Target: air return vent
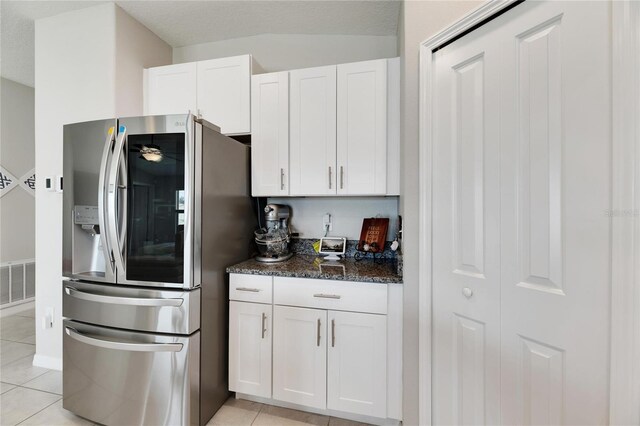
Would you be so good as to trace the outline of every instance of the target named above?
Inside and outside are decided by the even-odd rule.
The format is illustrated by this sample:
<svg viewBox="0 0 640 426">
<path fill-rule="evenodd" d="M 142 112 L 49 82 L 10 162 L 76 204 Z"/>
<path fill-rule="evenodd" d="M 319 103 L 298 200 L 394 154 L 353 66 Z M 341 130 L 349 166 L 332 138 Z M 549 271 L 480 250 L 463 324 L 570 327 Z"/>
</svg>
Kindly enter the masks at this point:
<svg viewBox="0 0 640 426">
<path fill-rule="evenodd" d="M 31 301 L 35 295 L 35 259 L 28 259 L 26 260 L 7 262 L 0 265 L 0 307 L 4 307 Z"/>
</svg>

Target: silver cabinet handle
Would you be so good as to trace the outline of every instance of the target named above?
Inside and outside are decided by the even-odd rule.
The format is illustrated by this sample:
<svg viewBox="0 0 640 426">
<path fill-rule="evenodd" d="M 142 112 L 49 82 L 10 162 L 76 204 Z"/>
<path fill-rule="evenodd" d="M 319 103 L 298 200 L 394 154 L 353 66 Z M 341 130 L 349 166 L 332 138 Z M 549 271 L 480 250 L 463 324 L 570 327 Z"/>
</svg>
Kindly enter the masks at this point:
<svg viewBox="0 0 640 426">
<path fill-rule="evenodd" d="M 116 341 L 99 339 L 81 334 L 76 330 L 70 327 L 65 327 L 66 334 L 75 340 L 87 344 L 108 349 L 143 352 L 180 352 L 184 345 L 180 343 L 136 343 L 120 342 Z"/>
<path fill-rule="evenodd" d="M 280 170 L 281 190 L 284 190 L 284 170 L 282 167 Z"/>
<path fill-rule="evenodd" d="M 318 348 L 320 346 L 321 334 L 321 321 L 319 318 L 317 321 L 317 344 Z"/>
<path fill-rule="evenodd" d="M 108 296 L 87 292 L 81 291 L 73 287 L 65 286 L 65 293 L 70 296 L 75 298 L 94 302 L 111 304 L 156 307 L 169 306 L 178 307 L 182 305 L 184 301 L 182 298 L 146 298 L 130 297 Z"/>
<path fill-rule="evenodd" d="M 341 299 L 341 297 L 340 295 L 330 294 L 315 294 L 312 296 L 318 298 L 337 299 Z"/>
<path fill-rule="evenodd" d="M 332 338 L 332 342 L 331 346 L 334 347 L 335 347 L 335 339 L 336 341 L 335 332 L 335 319 L 333 319 L 331 320 Z"/>
<path fill-rule="evenodd" d="M 330 165 L 328 168 L 329 190 L 330 189 L 332 189 L 332 169 Z"/>
<path fill-rule="evenodd" d="M 267 330 L 266 329 L 266 321 L 267 317 L 265 313 L 262 313 L 262 339 L 266 338 L 265 337 L 265 334 Z"/>
<path fill-rule="evenodd" d="M 253 288 L 241 287 L 237 287 L 236 289 L 237 291 L 254 292 L 260 292 L 261 290 L 262 289 Z"/>
<path fill-rule="evenodd" d="M 342 166 L 340 166 L 340 188 L 343 189 L 344 187 L 344 167 Z"/>
</svg>

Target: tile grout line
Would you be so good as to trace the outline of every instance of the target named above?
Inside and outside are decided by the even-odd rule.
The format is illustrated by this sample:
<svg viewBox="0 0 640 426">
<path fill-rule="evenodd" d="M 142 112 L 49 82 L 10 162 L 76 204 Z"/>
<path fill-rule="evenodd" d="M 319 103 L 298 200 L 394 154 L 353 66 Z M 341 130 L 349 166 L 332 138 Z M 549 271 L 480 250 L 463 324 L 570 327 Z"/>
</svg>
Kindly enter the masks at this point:
<svg viewBox="0 0 640 426">
<path fill-rule="evenodd" d="M 58 396 L 62 399 L 62 395 L 55 392 L 34 388 L 24 385 L 15 385 L 15 386 L 31 390 L 33 390 L 50 394 Z"/>
<path fill-rule="evenodd" d="M 35 344 L 31 343 L 27 343 L 22 341 L 12 340 L 4 338 L 2 339 L 0 339 L 0 341 L 15 343 L 25 344 L 35 346 Z M 35 335 L 36 334 L 32 335 L 35 336 Z M 27 336 L 30 337 L 32 336 Z"/>
<path fill-rule="evenodd" d="M 34 416 L 45 410 L 62 399 L 62 397 L 59 398 L 50 404 L 43 408 L 37 412 L 31 415 L 17 423 L 17 425 L 21 424 L 25 422 Z"/>
<path fill-rule="evenodd" d="M 260 403 L 260 408 L 257 412 L 255 417 L 254 418 L 251 423 L 251 425 L 253 425 L 257 419 L 259 415 L 262 411 L 265 406 L 265 404 L 264 403 Z"/>
</svg>

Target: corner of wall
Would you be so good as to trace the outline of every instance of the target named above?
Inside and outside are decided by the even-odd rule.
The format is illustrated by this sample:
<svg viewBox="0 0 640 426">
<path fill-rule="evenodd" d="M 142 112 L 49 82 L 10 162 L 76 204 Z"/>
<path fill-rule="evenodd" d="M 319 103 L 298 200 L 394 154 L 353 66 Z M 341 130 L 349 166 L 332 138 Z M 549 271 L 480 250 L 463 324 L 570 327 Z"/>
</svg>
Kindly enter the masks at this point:
<svg viewBox="0 0 640 426">
<path fill-rule="evenodd" d="M 172 47 L 150 30 L 119 7 L 115 5 L 115 43 L 116 55 L 114 59 L 116 108 L 115 115 L 120 116 L 134 116 L 143 114 L 143 69 L 151 67 L 172 64 Z"/>
</svg>

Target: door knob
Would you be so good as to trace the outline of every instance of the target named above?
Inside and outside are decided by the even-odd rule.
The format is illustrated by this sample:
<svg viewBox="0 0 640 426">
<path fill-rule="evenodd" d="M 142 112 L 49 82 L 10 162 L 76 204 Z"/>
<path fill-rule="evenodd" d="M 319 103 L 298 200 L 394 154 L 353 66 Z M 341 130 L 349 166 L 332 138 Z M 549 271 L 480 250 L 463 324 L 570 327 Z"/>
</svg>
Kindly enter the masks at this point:
<svg viewBox="0 0 640 426">
<path fill-rule="evenodd" d="M 462 289 L 462 294 L 467 298 L 471 298 L 473 294 L 473 290 L 467 287 L 466 287 Z"/>
</svg>

